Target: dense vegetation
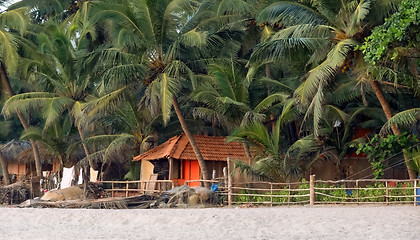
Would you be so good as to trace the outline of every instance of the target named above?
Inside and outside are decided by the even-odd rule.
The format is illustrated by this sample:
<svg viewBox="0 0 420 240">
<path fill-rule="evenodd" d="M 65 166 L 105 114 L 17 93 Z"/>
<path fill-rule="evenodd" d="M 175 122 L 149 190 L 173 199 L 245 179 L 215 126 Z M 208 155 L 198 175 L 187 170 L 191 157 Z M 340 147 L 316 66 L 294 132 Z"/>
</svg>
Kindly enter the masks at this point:
<svg viewBox="0 0 420 240">
<path fill-rule="evenodd" d="M 284 1 L 262 0 L 67 0 L 48 1 L 23 0 L 9 6 L 7 10 L 0 13 L 0 65 L 1 89 L 0 142 L 18 138 L 31 140 L 32 145 L 45 149 L 64 163 L 79 158 L 78 164 L 108 172 L 110 168 L 121 168 L 120 175 L 107 178 L 122 178 L 129 168 L 132 157 L 182 132 L 186 134 L 192 146 L 196 146 L 192 134 L 228 136 L 228 141 L 240 141 L 256 150 L 255 163 L 251 166 L 238 162 L 235 167 L 270 180 L 287 181 L 299 178 L 316 164 L 323 161 L 334 161 L 340 166 L 343 158 L 356 151 L 357 144 L 366 142 L 366 138 L 356 139 L 357 129 L 369 129 L 374 134 L 399 136 L 405 130 L 404 138 L 417 139 L 420 108 L 419 94 L 419 2 L 414 0 L 306 0 Z M 401 149 L 393 154 L 405 159 L 410 178 L 416 178 L 420 165 L 416 151 L 407 151 L 414 146 L 402 145 Z M 204 179 L 209 176 L 199 149 L 194 147 Z M 34 150 L 38 175 L 41 166 Z M 380 165 L 386 156 L 374 160 Z"/>
</svg>

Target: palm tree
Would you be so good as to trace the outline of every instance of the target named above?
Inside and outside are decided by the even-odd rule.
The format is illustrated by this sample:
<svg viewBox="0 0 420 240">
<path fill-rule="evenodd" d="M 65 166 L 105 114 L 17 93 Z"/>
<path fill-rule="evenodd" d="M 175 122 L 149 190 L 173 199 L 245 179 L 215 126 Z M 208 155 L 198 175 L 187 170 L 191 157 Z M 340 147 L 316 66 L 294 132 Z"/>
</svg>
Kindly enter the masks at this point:
<svg viewBox="0 0 420 240">
<path fill-rule="evenodd" d="M 392 115 L 391 109 L 378 84 L 367 71 L 368 65 L 364 62 L 360 51 L 353 51 L 361 44 L 366 33 L 374 26 L 380 24 L 384 17 L 395 9 L 396 4 L 400 1 L 388 1 L 354 0 L 342 1 L 338 8 L 325 1 L 303 1 L 312 6 L 297 3 L 283 2 L 274 3 L 260 13 L 259 21 L 271 24 L 281 22 L 285 27 L 275 33 L 268 41 L 259 45 L 251 58 L 251 62 L 269 62 L 279 58 L 294 50 L 303 48 L 313 53 L 310 57 L 308 64 L 315 65 L 305 78 L 302 84 L 295 93 L 297 102 L 302 106 L 313 112 L 314 116 L 314 126 L 316 136 L 325 99 L 324 90 L 341 69 L 357 68 L 365 74 L 360 74 L 359 80 L 368 81 L 383 109 L 388 120 Z M 407 162 L 407 168 L 411 179 L 415 177 Z M 397 135 L 401 133 L 398 128 L 393 127 L 393 133 Z M 316 64 L 321 61 L 320 65 Z"/>
<path fill-rule="evenodd" d="M 15 31 L 22 36 L 26 30 L 29 22 L 27 15 L 27 9 L 23 8 L 18 8 L 20 9 L 11 10 L 0 14 L 0 37 L 1 41 L 0 48 L 0 76 L 3 88 L 11 98 L 15 95 L 9 81 L 8 73 L 13 73 L 17 68 L 19 58 L 17 48 L 17 37 L 10 31 Z M 30 140 L 33 149 L 37 176 L 42 176 L 42 172 L 41 167 L 38 149 L 34 140 Z M 29 129 L 29 124 L 20 110 L 16 111 L 16 112 L 21 123 L 24 129 Z"/>
<path fill-rule="evenodd" d="M 239 63 L 236 64 L 232 62 L 230 66 L 223 64 L 211 64 L 208 68 L 208 75 L 203 76 L 203 83 L 198 86 L 192 93 L 191 98 L 201 105 L 194 109 L 194 116 L 209 120 L 214 124 L 218 124 L 226 128 L 228 132 L 232 131 L 234 127 L 240 125 L 244 126 L 249 122 L 257 121 L 261 122 L 266 120 L 265 112 L 269 111 L 269 108 L 289 97 L 287 93 L 277 92 L 270 94 L 266 97 L 266 89 L 258 89 L 249 84 L 244 72 L 245 66 Z"/>
<path fill-rule="evenodd" d="M 96 134 L 86 139 L 86 143 L 90 144 L 95 146 L 96 151 L 91 154 L 88 158 L 100 158 L 102 161 L 101 173 L 105 166 L 116 159 L 115 158 L 121 159 L 121 154 L 129 155 L 126 159 L 131 159 L 135 156 L 146 151 L 150 148 L 151 131 L 154 120 L 150 119 L 151 113 L 145 109 L 140 110 L 134 103 L 136 102 L 128 95 L 124 102 L 120 103 L 118 109 L 107 110 L 102 107 L 88 107 L 90 120 L 95 126 Z M 92 104 L 102 98 L 98 98 L 87 104 Z"/>
<path fill-rule="evenodd" d="M 83 111 L 83 105 L 86 99 L 93 90 L 95 79 L 93 68 L 95 64 L 96 60 L 94 52 L 89 52 L 83 48 L 85 39 L 75 38 L 69 38 L 64 27 L 54 22 L 47 22 L 43 27 L 39 34 L 35 34 L 34 40 L 39 49 L 39 53 L 36 59 L 26 60 L 30 63 L 26 64 L 28 75 L 28 79 L 36 82 L 35 84 L 38 88 L 38 92 L 21 93 L 10 98 L 5 104 L 3 108 L 3 114 L 7 116 L 11 115 L 15 111 L 21 112 L 33 109 L 41 109 L 45 122 L 44 129 L 49 129 L 59 120 L 65 115 L 70 116 L 71 121 L 77 128 L 86 156 L 90 155 L 90 150 L 84 141 L 86 128 L 84 128 L 85 113 Z M 74 42 L 76 46 L 83 46 L 78 50 L 73 44 Z"/>
<path fill-rule="evenodd" d="M 296 180 L 316 163 L 328 157 L 334 157 L 331 153 L 329 148 L 322 148 L 317 140 L 311 135 L 302 138 L 297 141 L 288 147 L 282 144 L 281 127 L 282 123 L 287 114 L 285 111 L 277 121 L 273 132 L 269 133 L 263 124 L 255 122 L 251 123 L 244 127 L 238 128 L 227 141 L 237 141 L 249 144 L 257 150 L 254 157 L 256 163 L 251 166 L 239 161 L 235 165 L 235 167 L 250 174 L 252 174 L 278 182 L 290 182 Z"/>
<path fill-rule="evenodd" d="M 146 92 L 151 106 L 159 104 L 164 122 L 167 123 L 173 106 L 182 128 L 189 140 L 198 159 L 203 180 L 208 180 L 208 171 L 194 138 L 189 129 L 183 115 L 176 95 L 181 88 L 181 81 L 189 80 L 192 86 L 196 86 L 195 80 L 194 69 L 202 69 L 206 62 L 224 52 L 228 54 L 238 49 L 224 40 L 232 35 L 232 30 L 224 27 L 219 23 L 214 10 L 215 3 L 208 1 L 201 2 L 184 0 L 158 0 L 150 1 L 141 0 L 137 1 L 127 1 L 123 3 L 115 1 L 91 2 L 91 9 L 84 11 L 90 13 L 90 22 L 107 22 L 107 32 L 112 33 L 111 39 L 115 52 L 113 56 L 137 58 L 129 63 L 115 66 L 107 71 L 108 76 L 112 76 L 118 79 L 130 72 L 138 71 L 141 65 L 146 71 L 146 76 L 139 79 L 139 77 L 132 79 L 147 86 Z M 113 63 L 115 58 L 110 58 Z M 91 28 L 86 27 L 87 31 Z"/>
</svg>

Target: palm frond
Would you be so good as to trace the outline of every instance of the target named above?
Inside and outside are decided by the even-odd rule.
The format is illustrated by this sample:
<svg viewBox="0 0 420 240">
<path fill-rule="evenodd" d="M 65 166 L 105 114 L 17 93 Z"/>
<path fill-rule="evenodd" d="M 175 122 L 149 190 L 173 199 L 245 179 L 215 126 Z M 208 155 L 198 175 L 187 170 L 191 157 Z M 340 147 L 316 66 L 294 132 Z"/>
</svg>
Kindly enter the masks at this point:
<svg viewBox="0 0 420 240">
<path fill-rule="evenodd" d="M 272 94 L 271 94 L 262 100 L 258 105 L 254 107 L 253 111 L 257 113 L 259 113 L 271 107 L 274 103 L 279 102 L 286 100 L 289 96 L 288 94 L 280 93 L 274 93 Z"/>
<path fill-rule="evenodd" d="M 311 24 L 323 24 L 327 23 L 326 19 L 321 15 L 312 9 L 298 3 L 289 1 L 283 1 L 274 3 L 262 10 L 257 19 L 258 23 L 266 22 L 267 21 L 271 23 L 280 22 L 286 25 Z"/>
<path fill-rule="evenodd" d="M 390 133 L 394 125 L 401 129 L 404 128 L 411 127 L 415 124 L 420 120 L 420 108 L 414 108 L 400 112 L 396 114 L 390 119 L 385 123 L 380 132 L 381 134 Z"/>
<path fill-rule="evenodd" d="M 160 100 L 162 114 L 164 122 L 166 125 L 170 117 L 170 115 L 172 107 L 172 99 L 179 88 L 179 82 L 175 79 L 170 77 L 165 73 L 164 73 L 159 76 Z"/>
<path fill-rule="evenodd" d="M 350 18 L 350 21 L 346 31 L 346 35 L 349 36 L 353 36 L 355 33 L 359 32 L 362 28 L 361 24 L 362 22 L 366 17 L 369 13 L 371 8 L 372 2 L 371 0 L 361 0 L 352 14 Z"/>
<path fill-rule="evenodd" d="M 7 117 L 11 116 L 13 114 L 17 112 L 15 111 L 26 112 L 32 109 L 40 109 L 47 102 L 49 102 L 58 95 L 52 93 L 38 92 L 32 92 L 30 93 L 24 93 L 16 95 L 8 99 L 5 103 L 2 110 L 2 114 Z"/>
<path fill-rule="evenodd" d="M 318 90 L 319 86 L 326 86 L 327 82 L 329 81 L 336 75 L 338 68 L 342 66 L 350 50 L 358 44 L 353 39 L 347 39 L 342 41 L 341 41 L 330 51 L 326 60 L 318 66 L 310 71 L 309 75 L 303 84 L 299 88 L 296 93 L 298 102 L 304 106 L 308 105 L 312 98 Z"/>
<path fill-rule="evenodd" d="M 250 58 L 250 65 L 254 64 L 268 62 L 288 56 L 299 49 L 303 48 L 313 52 L 326 47 L 329 43 L 329 39 L 331 36 L 331 30 L 328 26 L 322 25 L 302 24 L 288 27 L 279 31 L 271 37 L 269 41 L 258 44 L 255 49 Z"/>
</svg>

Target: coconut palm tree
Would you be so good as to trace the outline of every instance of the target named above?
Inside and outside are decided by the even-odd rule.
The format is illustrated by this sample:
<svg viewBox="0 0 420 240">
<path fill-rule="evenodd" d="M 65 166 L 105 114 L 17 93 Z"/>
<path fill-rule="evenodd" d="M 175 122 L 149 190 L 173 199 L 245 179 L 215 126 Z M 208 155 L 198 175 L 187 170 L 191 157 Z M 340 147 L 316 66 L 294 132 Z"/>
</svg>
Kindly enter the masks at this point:
<svg viewBox="0 0 420 240">
<path fill-rule="evenodd" d="M 8 73 L 14 73 L 17 68 L 19 57 L 17 49 L 18 36 L 13 33 L 17 33 L 22 37 L 29 23 L 29 20 L 27 16 L 27 9 L 23 8 L 18 8 L 20 9 L 11 10 L 0 14 L 0 63 L 0 76 L 2 84 L 1 85 L 3 90 L 11 97 L 15 95 L 10 83 Z M 37 176 L 42 176 L 42 172 L 41 167 L 38 149 L 34 140 L 30 140 L 33 149 Z M 16 112 L 21 123 L 25 130 L 30 127 L 22 112 L 18 110 Z"/>
<path fill-rule="evenodd" d="M 95 125 L 96 134 L 86 139 L 86 143 L 90 144 L 95 146 L 96 151 L 89 156 L 91 158 L 101 159 L 101 172 L 103 171 L 104 167 L 113 161 L 117 158 L 121 159 L 121 155 L 127 155 L 127 157 L 122 159 L 131 159 L 135 156 L 146 151 L 150 148 L 152 135 L 151 134 L 153 120 L 150 113 L 147 109 L 140 109 L 136 106 L 135 101 L 129 97 L 127 97 L 125 102 L 119 103 L 119 108 L 111 111 L 98 111 L 94 108 L 89 111 L 90 121 Z"/>
<path fill-rule="evenodd" d="M 183 0 L 157 0 L 151 1 L 139 0 L 126 2 L 112 1 L 92 2 L 89 6 L 90 21 L 94 23 L 106 22 L 107 30 L 116 54 L 108 54 L 108 56 L 128 57 L 135 57 L 136 59 L 127 64 L 116 65 L 107 71 L 108 76 L 118 79 L 130 72 L 138 71 L 140 64 L 146 71 L 146 76 L 130 79 L 147 86 L 146 97 L 149 106 L 160 106 L 163 120 L 166 124 L 170 118 L 170 114 L 173 107 L 183 130 L 192 145 L 200 166 L 202 179 L 208 179 L 206 165 L 185 120 L 178 102 L 177 95 L 181 88 L 181 82 L 189 82 L 194 88 L 196 84 L 194 72 L 202 69 L 208 61 L 221 55 L 225 56 L 235 52 L 240 47 L 224 40 L 231 40 L 236 32 L 221 24 L 215 10 L 216 3 L 209 1 L 202 2 Z M 110 58 L 113 63 L 116 58 Z M 231 19 L 230 15 L 225 18 Z"/>
<path fill-rule="evenodd" d="M 332 5 L 325 1 L 319 1 L 301 1 L 307 4 L 283 2 L 274 3 L 261 12 L 259 18 L 259 22 L 265 22 L 269 24 L 280 23 L 284 24 L 284 28 L 275 33 L 267 42 L 259 45 L 251 58 L 251 62 L 268 62 L 277 59 L 294 50 L 303 48 L 313 53 L 310 57 L 308 64 L 314 65 L 305 78 L 304 81 L 295 93 L 296 99 L 299 104 L 313 113 L 315 134 L 317 135 L 325 98 L 324 90 L 340 70 L 345 71 L 350 68 L 358 68 L 360 73 L 359 81 L 366 82 L 371 86 L 384 111 L 388 120 L 392 115 L 391 109 L 377 81 L 375 81 L 368 70 L 369 65 L 364 62 L 360 51 L 354 51 L 362 44 L 364 37 L 372 27 L 381 23 L 386 15 L 395 10 L 396 5 L 399 1 L 388 1 L 356 0 L 341 1 L 338 5 Z M 406 164 L 411 179 L 415 177 L 407 162 Z M 398 128 L 394 126 L 392 131 L 397 135 L 401 133 Z"/>
<path fill-rule="evenodd" d="M 208 68 L 208 75 L 203 76 L 204 80 L 192 93 L 191 98 L 196 101 L 201 105 L 194 109 L 194 116 L 209 120 L 213 123 L 218 124 L 225 128 L 230 132 L 237 126 L 241 125 L 243 126 L 250 122 L 257 121 L 261 122 L 267 119 L 265 113 L 272 106 L 284 100 L 290 96 L 286 93 L 280 92 L 275 92 L 266 96 L 266 88 L 258 89 L 249 84 L 244 73 L 245 66 L 241 63 L 236 64 L 232 62 L 230 66 L 223 64 L 211 64 Z"/>
<path fill-rule="evenodd" d="M 35 59 L 27 60 L 28 64 L 23 64 L 27 69 L 28 80 L 33 81 L 38 88 L 36 92 L 22 93 L 11 97 L 5 104 L 2 111 L 4 115 L 9 116 L 15 111 L 28 111 L 32 109 L 41 110 L 45 122 L 44 129 L 49 129 L 59 120 L 65 115 L 69 116 L 73 125 L 77 128 L 86 157 L 91 153 L 84 141 L 87 129 L 84 124 L 85 114 L 83 111 L 83 105 L 89 95 L 95 88 L 95 78 L 93 68 L 96 61 L 95 52 L 89 52 L 84 48 L 86 39 L 68 37 L 65 26 L 65 21 L 62 26 L 52 21 L 44 24 L 40 33 L 34 34 L 34 45 L 38 46 L 38 54 Z"/>
<path fill-rule="evenodd" d="M 282 114 L 277 121 L 273 132 L 269 133 L 263 124 L 255 122 L 240 128 L 233 132 L 232 136 L 228 138 L 228 141 L 237 141 L 249 144 L 257 150 L 254 156 L 255 164 L 249 165 L 239 161 L 234 166 L 245 172 L 278 182 L 290 182 L 296 180 L 316 163 L 328 157 L 333 157 L 329 148 L 322 148 L 319 141 L 316 140 L 313 135 L 306 136 L 300 139 L 288 147 L 283 144 L 281 133 L 281 126 L 287 111 Z"/>
</svg>

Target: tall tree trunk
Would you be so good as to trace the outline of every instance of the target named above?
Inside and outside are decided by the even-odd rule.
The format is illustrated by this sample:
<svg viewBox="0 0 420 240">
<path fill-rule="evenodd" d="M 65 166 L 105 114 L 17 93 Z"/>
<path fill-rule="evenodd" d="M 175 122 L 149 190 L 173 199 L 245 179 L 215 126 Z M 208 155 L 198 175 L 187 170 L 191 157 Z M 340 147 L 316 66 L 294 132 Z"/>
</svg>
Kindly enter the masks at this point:
<svg viewBox="0 0 420 240">
<path fill-rule="evenodd" d="M 392 119 L 392 114 L 391 109 L 388 102 L 385 98 L 378 83 L 370 78 L 369 82 L 375 93 L 375 94 L 379 101 L 387 119 L 388 121 L 391 117 Z M 409 163 L 409 159 L 407 155 L 403 149 L 403 154 L 405 162 L 409 176 L 410 179 L 416 179 L 416 175 L 414 171 L 411 168 Z M 401 133 L 400 129 L 395 125 L 393 125 L 392 128 L 394 135 L 400 135 Z"/>
<path fill-rule="evenodd" d="M 4 88 L 10 97 L 14 96 L 14 93 L 11 87 L 7 74 L 5 66 L 3 62 L 0 62 L 0 75 L 2 83 L 2 84 Z M 30 139 L 30 144 L 31 142 L 34 157 L 35 161 L 36 171 L 36 173 L 38 177 L 42 177 L 42 167 L 40 159 L 38 147 L 35 142 L 34 140 Z M 26 130 L 30 127 L 28 123 L 21 112 L 17 111 L 17 114 L 20 121 L 24 129 Z"/>
<path fill-rule="evenodd" d="M 183 130 L 189 141 L 197 158 L 200 168 L 202 175 L 203 180 L 209 180 L 207 167 L 205 162 L 200 151 L 194 138 L 188 128 L 185 120 L 183 116 L 178 103 L 175 97 L 172 98 L 173 105 L 179 121 Z M 209 187 L 211 185 L 207 182 L 203 182 L 205 187 Z"/>
<path fill-rule="evenodd" d="M 89 178 L 89 166 L 91 165 L 91 161 L 89 158 L 88 163 L 89 164 L 83 164 L 83 171 L 82 175 L 84 187 L 84 196 L 87 197 L 87 193 Z M 85 142 L 83 131 L 80 125 L 77 125 L 77 127 L 81 141 L 82 141 L 82 145 L 84 149 L 86 157 L 89 157 L 90 153 L 90 152 Z"/>
<path fill-rule="evenodd" d="M 3 173 L 3 177 L 5 185 L 9 185 L 10 183 L 10 177 L 8 171 L 7 161 L 4 158 L 0 150 L 0 162 L 2 169 Z"/>
</svg>

